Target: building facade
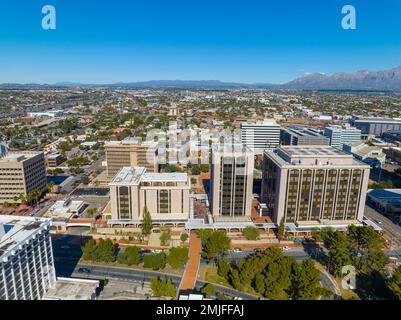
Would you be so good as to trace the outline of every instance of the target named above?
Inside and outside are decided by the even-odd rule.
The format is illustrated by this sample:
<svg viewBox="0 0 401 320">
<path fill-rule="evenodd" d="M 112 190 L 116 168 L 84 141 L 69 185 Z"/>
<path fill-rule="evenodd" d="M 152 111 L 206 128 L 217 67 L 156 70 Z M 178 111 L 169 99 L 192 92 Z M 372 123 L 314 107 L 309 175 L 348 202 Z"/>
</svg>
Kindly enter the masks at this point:
<svg viewBox="0 0 401 320">
<path fill-rule="evenodd" d="M 390 131 L 401 131 L 401 120 L 396 119 L 380 118 L 371 118 L 355 117 L 352 121 L 353 126 L 361 130 L 362 137 L 365 138 L 372 136 L 380 136 L 384 133 Z"/>
<path fill-rule="evenodd" d="M 273 120 L 265 120 L 264 122 L 250 123 L 241 123 L 240 127 L 241 141 L 242 144 L 247 147 L 256 154 L 263 154 L 264 149 L 273 149 L 279 146 L 280 140 L 280 126 Z"/>
<path fill-rule="evenodd" d="M 191 203 L 190 194 L 191 184 L 190 179 L 186 173 L 148 173 L 146 168 L 140 167 L 124 167 L 113 179 L 110 183 L 111 207 L 111 219 L 118 221 L 129 221 L 140 222 L 143 218 L 143 214 L 145 207 L 149 212 L 153 222 L 157 221 L 161 222 L 172 221 L 185 221 L 189 220 Z"/>
<path fill-rule="evenodd" d="M 361 130 L 348 125 L 346 126 L 332 126 L 324 129 L 324 135 L 330 139 L 330 146 L 342 150 L 344 144 L 347 144 L 355 142 L 361 142 Z"/>
<path fill-rule="evenodd" d="M 254 169 L 254 153 L 248 148 L 240 144 L 229 144 L 225 145 L 215 144 L 212 147 L 211 166 L 211 187 L 210 191 L 211 205 L 211 210 L 214 217 L 232 217 L 251 216 L 252 204 L 253 171 Z"/>
<path fill-rule="evenodd" d="M 56 278 L 51 240 L 49 232 L 50 228 L 50 219 L 35 218 L 29 217 L 0 216 L 0 300 L 37 300 L 42 299 L 48 289 L 55 285 Z"/>
<path fill-rule="evenodd" d="M 16 200 L 20 195 L 27 196 L 31 191 L 36 190 L 42 193 L 46 190 L 47 184 L 45 162 L 44 153 L 40 152 L 8 152 L 0 156 L 0 204 L 7 202 L 10 203 L 17 202 L 21 202 L 21 199 Z"/>
<path fill-rule="evenodd" d="M 261 199 L 268 207 L 274 222 L 279 223 L 284 218 L 285 223 L 292 223 L 296 225 L 319 225 L 326 224 L 330 225 L 357 223 L 362 221 L 368 185 L 370 167 L 354 159 L 353 156 L 328 146 L 292 147 L 283 146 L 275 151 L 266 151 L 264 155 Z"/>
<path fill-rule="evenodd" d="M 113 178 L 123 167 L 145 167 L 148 172 L 158 172 L 158 161 L 157 163 L 158 146 L 157 142 L 144 142 L 139 138 L 128 138 L 121 141 L 117 141 L 106 143 L 105 147 L 107 166 L 107 175 L 109 179 Z"/>
<path fill-rule="evenodd" d="M 281 128 L 281 141 L 282 145 L 330 145 L 330 139 L 324 136 L 317 130 L 309 128 L 293 128 L 290 127 L 286 128 Z"/>
</svg>

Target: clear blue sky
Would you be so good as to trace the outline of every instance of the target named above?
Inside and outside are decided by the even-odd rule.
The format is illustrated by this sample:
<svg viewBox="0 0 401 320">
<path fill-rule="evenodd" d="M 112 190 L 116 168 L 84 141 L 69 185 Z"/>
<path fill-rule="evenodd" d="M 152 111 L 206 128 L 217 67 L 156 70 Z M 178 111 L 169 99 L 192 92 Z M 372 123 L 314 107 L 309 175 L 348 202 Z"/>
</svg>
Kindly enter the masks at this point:
<svg viewBox="0 0 401 320">
<path fill-rule="evenodd" d="M 89 83 L 105 83 L 137 81 L 156 79 L 208 80 L 217 79 L 225 81 L 282 83 L 309 72 L 322 72 L 330 74 L 337 71 L 377 70 L 386 69 L 401 65 L 401 1 L 393 0 L 191 0 L 0 0 L 0 82 L 39 83 L 54 83 L 60 81 L 69 81 Z M 41 7 L 47 4 L 53 4 L 57 10 L 57 31 L 46 31 L 41 28 Z M 355 5 L 357 12 L 357 30 L 342 30 L 341 25 L 341 7 L 347 4 Z"/>
</svg>

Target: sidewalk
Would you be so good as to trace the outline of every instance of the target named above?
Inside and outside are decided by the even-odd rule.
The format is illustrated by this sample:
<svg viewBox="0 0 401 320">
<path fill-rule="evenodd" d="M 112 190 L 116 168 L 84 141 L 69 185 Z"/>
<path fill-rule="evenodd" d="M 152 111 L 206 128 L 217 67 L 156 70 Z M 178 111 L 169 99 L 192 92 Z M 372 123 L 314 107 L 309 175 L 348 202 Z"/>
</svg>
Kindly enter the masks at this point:
<svg viewBox="0 0 401 320">
<path fill-rule="evenodd" d="M 186 269 L 184 273 L 183 279 L 181 283 L 180 291 L 192 290 L 195 286 L 199 269 L 200 262 L 201 246 L 201 241 L 195 232 L 192 232 L 190 236 L 189 251 L 189 258 Z"/>
</svg>

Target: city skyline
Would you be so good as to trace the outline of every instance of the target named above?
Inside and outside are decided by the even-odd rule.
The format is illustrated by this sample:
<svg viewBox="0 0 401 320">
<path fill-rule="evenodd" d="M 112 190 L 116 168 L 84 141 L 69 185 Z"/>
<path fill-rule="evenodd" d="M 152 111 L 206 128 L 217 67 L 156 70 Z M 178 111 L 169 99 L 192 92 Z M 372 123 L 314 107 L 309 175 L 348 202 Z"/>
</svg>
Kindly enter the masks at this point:
<svg viewBox="0 0 401 320">
<path fill-rule="evenodd" d="M 219 80 L 229 82 L 282 84 L 308 73 L 319 72 L 330 74 L 337 72 L 355 72 L 359 70 L 385 70 L 401 65 L 401 42 L 398 37 L 401 27 L 397 25 L 397 17 L 401 4 L 396 1 L 387 1 L 378 5 L 373 1 L 353 1 L 352 5 L 356 8 L 357 30 L 345 30 L 341 28 L 343 2 L 335 0 L 328 3 L 312 0 L 302 4 L 287 0 L 282 2 L 254 0 L 246 3 L 242 1 L 236 3 L 204 1 L 200 3 L 177 1 L 164 2 L 156 1 L 149 2 L 139 1 L 128 3 L 123 1 L 105 2 L 95 6 L 93 0 L 83 3 L 75 1 L 64 2 L 55 0 L 51 4 L 56 8 L 57 30 L 43 30 L 41 26 L 43 2 L 19 1 L 18 6 L 10 1 L 2 3 L 0 30 L 2 53 L 0 83 L 45 83 L 70 82 L 102 84 L 170 79 L 191 80 Z"/>
</svg>

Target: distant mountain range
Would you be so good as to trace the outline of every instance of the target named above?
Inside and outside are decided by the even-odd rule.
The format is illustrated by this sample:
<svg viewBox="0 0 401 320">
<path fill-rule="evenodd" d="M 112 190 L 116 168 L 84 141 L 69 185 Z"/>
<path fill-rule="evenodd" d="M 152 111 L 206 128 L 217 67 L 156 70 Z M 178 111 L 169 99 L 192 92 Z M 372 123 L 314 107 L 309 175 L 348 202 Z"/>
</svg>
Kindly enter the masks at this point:
<svg viewBox="0 0 401 320">
<path fill-rule="evenodd" d="M 365 70 L 354 73 L 348 73 L 340 72 L 329 76 L 319 73 L 315 73 L 309 74 L 294 80 L 284 85 L 285 88 L 307 90 L 362 90 L 395 91 L 401 91 L 401 66 L 399 67 L 385 71 L 374 71 L 374 72 Z"/>
<path fill-rule="evenodd" d="M 96 88 L 106 87 L 113 88 L 177 88 L 188 89 L 192 88 L 203 89 L 257 88 L 283 89 L 306 90 L 344 90 L 367 91 L 401 91 L 401 66 L 399 67 L 385 71 L 369 71 L 365 70 L 354 73 L 346 73 L 342 72 L 336 73 L 330 76 L 320 73 L 311 73 L 296 79 L 286 84 L 278 85 L 263 83 L 256 83 L 250 84 L 230 82 L 225 82 L 217 80 L 155 80 L 139 82 L 106 84 L 86 84 L 70 82 L 61 82 L 50 85 L 46 84 L 0 84 L 0 88 L 7 89 L 57 88 L 67 87 Z"/>
</svg>

